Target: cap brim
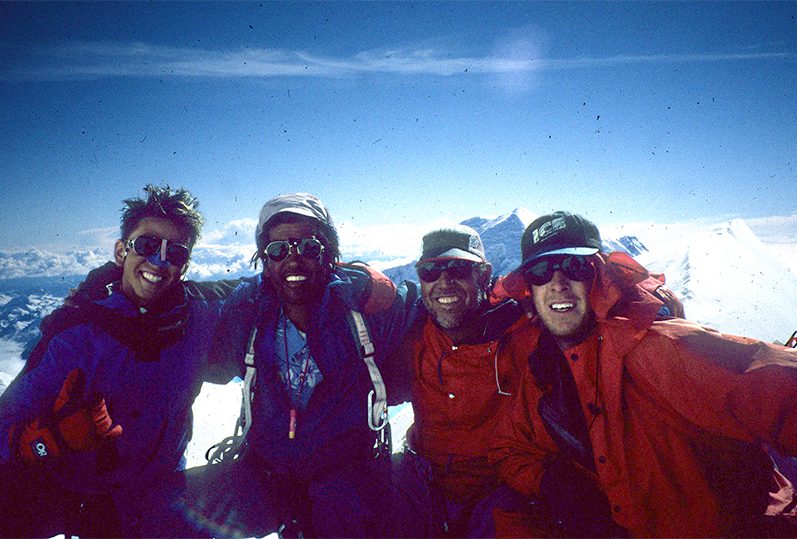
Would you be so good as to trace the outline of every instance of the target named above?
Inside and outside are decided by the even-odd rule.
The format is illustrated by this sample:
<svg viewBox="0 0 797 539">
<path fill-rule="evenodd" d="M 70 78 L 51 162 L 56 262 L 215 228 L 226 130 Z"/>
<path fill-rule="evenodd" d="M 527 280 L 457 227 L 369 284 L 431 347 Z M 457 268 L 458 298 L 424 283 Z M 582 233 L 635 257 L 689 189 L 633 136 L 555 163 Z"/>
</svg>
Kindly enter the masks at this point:
<svg viewBox="0 0 797 539">
<path fill-rule="evenodd" d="M 566 247 L 536 254 L 526 259 L 513 271 L 516 272 L 520 270 L 537 259 L 548 256 L 559 255 L 568 255 L 591 256 L 598 253 L 600 249 L 589 247 Z"/>
<path fill-rule="evenodd" d="M 453 248 L 432 257 L 422 258 L 417 262 L 419 263 L 429 261 L 451 259 L 459 259 L 482 263 L 486 262 L 477 255 L 461 249 Z"/>
</svg>

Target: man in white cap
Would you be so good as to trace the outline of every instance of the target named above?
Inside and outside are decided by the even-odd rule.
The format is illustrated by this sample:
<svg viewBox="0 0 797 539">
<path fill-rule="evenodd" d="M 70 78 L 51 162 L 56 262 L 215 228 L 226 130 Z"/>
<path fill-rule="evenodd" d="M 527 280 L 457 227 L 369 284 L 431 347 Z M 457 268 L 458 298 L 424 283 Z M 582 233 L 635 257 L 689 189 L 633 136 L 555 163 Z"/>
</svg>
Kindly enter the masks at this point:
<svg viewBox="0 0 797 539">
<path fill-rule="evenodd" d="M 407 327 L 407 305 L 414 305 L 414 287 L 405 284 L 397 290 L 386 277 L 363 266 L 339 265 L 338 235 L 328 211 L 317 197 L 302 192 L 275 197 L 262 206 L 256 232 L 257 251 L 252 260 L 264 266 L 258 281 L 241 284 L 225 305 L 211 356 L 220 365 L 237 364 L 243 369 L 245 356 L 253 358 L 256 377 L 251 387 L 251 415 L 244 453 L 229 465 L 205 471 L 199 489 L 195 483 L 183 499 L 188 511 L 197 513 L 203 529 L 217 535 L 262 536 L 296 520 L 304 535 L 343 537 L 372 537 L 384 534 L 390 455 L 374 453 L 380 433 L 367 404 L 371 393 L 379 395 L 379 385 L 393 385 L 385 357 Z M 364 318 L 368 341 L 364 343 L 355 312 Z M 373 368 L 380 372 L 381 380 L 373 375 Z"/>
</svg>

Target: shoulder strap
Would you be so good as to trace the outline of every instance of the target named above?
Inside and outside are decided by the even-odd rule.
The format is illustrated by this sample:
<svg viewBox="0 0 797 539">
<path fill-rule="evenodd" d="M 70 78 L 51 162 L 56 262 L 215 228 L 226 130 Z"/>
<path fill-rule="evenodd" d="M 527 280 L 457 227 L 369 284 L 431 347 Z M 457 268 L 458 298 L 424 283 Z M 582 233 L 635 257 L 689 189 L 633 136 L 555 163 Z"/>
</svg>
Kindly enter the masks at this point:
<svg viewBox="0 0 797 539">
<path fill-rule="evenodd" d="M 254 388 L 257 373 L 254 361 L 254 345 L 257 334 L 257 325 L 252 328 L 244 360 L 246 369 L 243 388 L 242 417 L 242 437 L 245 437 L 252 423 L 252 400 L 254 393 Z"/>
<path fill-rule="evenodd" d="M 246 368 L 242 390 L 242 400 L 240 414 L 235 426 L 234 433 L 208 449 L 205 456 L 207 461 L 211 463 L 218 463 L 237 458 L 242 454 L 241 449 L 246 441 L 246 437 L 252 423 L 252 402 L 257 373 L 254 361 L 254 345 L 257 334 L 257 326 L 253 325 L 250 335 L 244 360 Z"/>
<path fill-rule="evenodd" d="M 376 457 L 390 458 L 392 451 L 392 438 L 390 426 L 388 419 L 388 410 L 386 388 L 380 372 L 374 360 L 375 347 L 371 341 L 367 325 L 361 313 L 351 309 L 350 313 L 359 345 L 359 352 L 366 365 L 374 388 L 369 393 L 367 399 L 367 411 L 369 428 L 378 433 L 376 443 L 374 447 Z"/>
</svg>

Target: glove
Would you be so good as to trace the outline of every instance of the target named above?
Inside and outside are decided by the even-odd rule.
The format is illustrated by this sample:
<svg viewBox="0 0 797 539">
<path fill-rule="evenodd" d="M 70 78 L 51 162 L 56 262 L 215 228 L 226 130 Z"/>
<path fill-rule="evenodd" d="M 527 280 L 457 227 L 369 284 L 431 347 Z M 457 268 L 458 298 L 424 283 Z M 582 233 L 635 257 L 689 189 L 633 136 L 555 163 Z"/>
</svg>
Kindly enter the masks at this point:
<svg viewBox="0 0 797 539">
<path fill-rule="evenodd" d="M 104 398 L 98 393 L 84 402 L 85 374 L 80 368 L 71 370 L 62 386 L 54 405 L 52 414 L 43 418 L 38 418 L 22 426 L 11 433 L 12 440 L 16 438 L 19 456 L 24 460 L 31 463 L 41 462 L 52 457 L 58 457 L 66 451 L 90 451 L 122 435 L 122 425 L 114 425 L 108 413 Z"/>
<path fill-rule="evenodd" d="M 540 485 L 540 491 L 543 499 L 547 504 L 555 525 L 558 529 L 557 535 L 565 537 L 628 537 L 627 532 L 613 521 L 608 499 L 593 475 L 566 457 L 556 456 L 546 464 Z"/>
</svg>

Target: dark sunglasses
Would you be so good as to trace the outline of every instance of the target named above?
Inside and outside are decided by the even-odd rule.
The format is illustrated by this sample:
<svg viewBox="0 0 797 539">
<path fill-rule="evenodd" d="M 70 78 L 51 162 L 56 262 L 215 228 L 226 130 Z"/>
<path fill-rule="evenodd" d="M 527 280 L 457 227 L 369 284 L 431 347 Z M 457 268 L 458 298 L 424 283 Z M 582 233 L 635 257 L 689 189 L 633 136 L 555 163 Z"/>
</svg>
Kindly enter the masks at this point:
<svg viewBox="0 0 797 539">
<path fill-rule="evenodd" d="M 437 261 L 421 262 L 416 265 L 417 274 L 421 280 L 429 283 L 437 281 L 441 276 L 444 271 L 447 271 L 450 278 L 457 279 L 463 279 L 468 278 L 472 273 L 476 262 L 458 259 L 451 259 L 453 260 Z"/>
<path fill-rule="evenodd" d="M 534 263 L 523 272 L 523 274 L 527 282 L 535 286 L 541 286 L 549 282 L 553 279 L 554 273 L 558 270 L 562 271 L 565 277 L 573 281 L 586 281 L 592 278 L 594 274 L 594 270 L 592 265 L 586 257 L 578 255 L 564 255 L 558 256 L 544 257 Z"/>
<path fill-rule="evenodd" d="M 316 259 L 320 257 L 324 250 L 323 245 L 316 237 L 288 241 L 284 240 L 274 241 L 268 244 L 264 250 L 264 254 L 271 260 L 275 262 L 279 262 L 287 258 L 290 254 L 291 250 L 295 247 L 298 254 L 304 257 L 312 259 Z"/>
<path fill-rule="evenodd" d="M 190 251 L 188 247 L 182 244 L 172 242 L 168 240 L 148 235 L 141 235 L 134 239 L 128 241 L 127 249 L 133 248 L 136 254 L 143 257 L 148 258 L 157 253 L 160 253 L 160 259 L 167 261 L 174 266 L 179 268 L 185 265 L 188 261 L 190 257 Z"/>
</svg>

